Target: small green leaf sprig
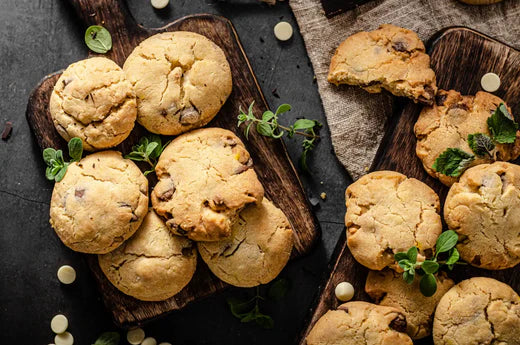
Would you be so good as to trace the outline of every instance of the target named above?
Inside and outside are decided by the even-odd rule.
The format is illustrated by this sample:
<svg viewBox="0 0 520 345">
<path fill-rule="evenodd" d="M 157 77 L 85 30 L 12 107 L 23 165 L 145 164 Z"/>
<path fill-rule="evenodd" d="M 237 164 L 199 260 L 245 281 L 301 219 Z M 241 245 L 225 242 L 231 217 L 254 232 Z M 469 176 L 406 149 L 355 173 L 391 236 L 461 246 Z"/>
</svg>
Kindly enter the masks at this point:
<svg viewBox="0 0 520 345">
<path fill-rule="evenodd" d="M 94 52 L 104 54 L 108 52 L 112 47 L 112 39 L 109 31 L 103 27 L 99 25 L 93 25 L 88 27 L 85 33 L 85 42 L 88 48 Z"/>
<path fill-rule="evenodd" d="M 261 312 L 260 307 L 261 302 L 266 301 L 266 297 L 263 297 L 260 292 L 260 286 L 257 286 L 255 295 L 251 298 L 246 300 L 242 300 L 234 297 L 228 298 L 227 302 L 230 308 L 231 313 L 243 323 L 255 322 L 259 326 L 265 329 L 270 329 L 274 327 L 274 321 L 272 317 Z M 281 300 L 287 293 L 290 288 L 290 282 L 284 278 L 279 278 L 270 285 L 268 291 L 268 298 L 275 301 Z"/>
<path fill-rule="evenodd" d="M 278 123 L 278 116 L 292 109 L 291 105 L 287 104 L 281 104 L 274 113 L 270 109 L 264 112 L 260 120 L 254 115 L 253 111 L 254 101 L 249 106 L 247 114 L 240 108 L 240 112 L 238 116 L 238 125 L 247 124 L 245 128 L 244 133 L 247 140 L 252 126 L 255 126 L 257 132 L 264 136 L 279 139 L 286 133 L 288 138 L 292 138 L 296 134 L 304 137 L 302 144 L 303 149 L 300 159 L 301 168 L 308 172 L 307 158 L 310 151 L 315 147 L 316 143 L 319 139 L 317 131 L 323 125 L 315 120 L 311 120 L 303 118 L 297 120 L 291 125 L 287 127 Z"/>
<path fill-rule="evenodd" d="M 120 334 L 116 332 L 103 332 L 98 338 L 93 345 L 118 345 L 120 341 Z"/>
<path fill-rule="evenodd" d="M 511 144 L 515 142 L 517 133 L 519 126 L 507 109 L 504 103 L 500 103 L 494 112 L 487 120 L 488 128 L 491 136 L 481 133 L 468 134 L 468 143 L 474 154 L 469 153 L 458 148 L 448 148 L 436 159 L 432 167 L 436 171 L 445 175 L 453 177 L 458 177 L 469 167 L 476 157 L 484 157 L 488 156 L 491 160 L 496 160 L 496 144 Z"/>
<path fill-rule="evenodd" d="M 161 138 L 157 135 L 150 135 L 141 138 L 138 143 L 132 147 L 132 150 L 129 154 L 125 155 L 125 158 L 135 161 L 142 161 L 147 163 L 150 165 L 151 169 L 144 172 L 145 177 L 150 173 L 154 172 L 159 157 L 163 151 L 166 146 L 168 145 L 169 141 L 163 145 Z"/>
<path fill-rule="evenodd" d="M 76 162 L 80 160 L 82 156 L 83 151 L 83 147 L 81 139 L 77 137 L 73 137 L 68 143 L 68 148 L 69 154 L 71 161 L 65 163 L 62 150 L 56 150 L 53 148 L 46 148 L 43 152 L 43 158 L 47 166 L 45 174 L 48 180 L 53 180 L 56 182 L 60 182 L 65 175 L 68 167 L 71 162 Z"/>
<path fill-rule="evenodd" d="M 434 295 L 437 289 L 436 277 L 434 276 L 444 264 L 450 270 L 452 270 L 455 264 L 465 264 L 459 261 L 460 255 L 458 251 L 455 247 L 458 241 L 458 235 L 454 230 L 449 230 L 442 233 L 437 239 L 435 249 L 435 256 L 431 259 L 427 259 L 422 262 L 417 262 L 418 250 L 417 246 L 412 247 L 406 252 L 399 252 L 394 255 L 395 260 L 404 271 L 403 276 L 403 280 L 409 284 L 413 283 L 416 273 L 422 276 L 419 284 L 421 293 L 426 297 L 430 297 Z M 445 253 L 447 257 L 445 261 L 439 261 L 439 255 Z"/>
</svg>

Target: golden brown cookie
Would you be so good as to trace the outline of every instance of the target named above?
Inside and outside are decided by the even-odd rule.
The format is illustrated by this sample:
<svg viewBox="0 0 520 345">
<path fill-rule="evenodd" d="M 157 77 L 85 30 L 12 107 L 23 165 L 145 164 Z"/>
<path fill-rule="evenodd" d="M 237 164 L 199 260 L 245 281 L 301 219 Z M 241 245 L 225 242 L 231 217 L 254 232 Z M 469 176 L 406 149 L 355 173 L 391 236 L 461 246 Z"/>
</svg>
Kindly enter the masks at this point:
<svg viewBox="0 0 520 345">
<path fill-rule="evenodd" d="M 222 49 L 206 37 L 192 32 L 178 31 L 158 34 L 150 37 L 139 44 L 126 60 L 123 68 L 136 91 L 138 110 L 138 122 L 151 132 L 166 135 L 176 135 L 205 125 L 217 114 L 231 92 L 232 86 L 231 70 Z"/>
<path fill-rule="evenodd" d="M 439 90 L 436 99 L 436 103 L 430 107 L 424 107 L 415 126 L 415 134 L 417 138 L 416 154 L 421 160 L 426 171 L 432 176 L 438 179 L 447 186 L 451 186 L 459 178 L 447 176 L 436 171 L 432 167 L 439 156 L 448 148 L 458 148 L 468 153 L 473 154 L 468 142 L 468 135 L 478 133 L 490 135 L 487 123 L 488 119 L 503 100 L 498 97 L 486 92 L 479 92 L 474 96 L 463 96 L 458 92 L 453 90 L 447 91 Z M 515 144 L 497 144 L 495 157 L 483 156 L 477 156 L 470 166 L 491 162 L 495 160 L 506 161 L 516 159 L 520 153 L 520 140 L 516 140 Z"/>
<path fill-rule="evenodd" d="M 133 235 L 141 223 L 148 210 L 148 182 L 140 170 L 132 161 L 123 158 L 119 152 L 113 151 L 103 151 L 86 156 L 78 162 L 74 162 L 70 164 L 64 177 L 60 182 L 55 183 L 50 206 L 50 223 L 64 244 L 73 250 L 86 253 L 97 254 L 103 254 L 112 251 Z"/>
<path fill-rule="evenodd" d="M 424 44 L 413 31 L 388 24 L 383 24 L 376 30 L 368 32 L 359 32 L 349 37 L 341 43 L 331 61 L 328 77 L 329 82 L 337 85 L 342 84 L 357 85 L 371 93 L 378 93 L 385 89 L 395 95 L 408 97 L 417 102 L 432 105 L 437 90 L 435 73 L 430 67 L 430 58 L 425 52 Z"/>
<path fill-rule="evenodd" d="M 503 269 L 516 266 L 520 261 L 520 166 L 504 162 L 496 162 L 492 164 L 484 164 L 473 167 L 465 171 L 460 180 L 451 187 L 446 199 L 444 209 L 444 218 L 449 228 L 457 232 L 459 236 L 459 243 L 457 247 L 462 259 L 474 266 L 494 270 Z"/>
<path fill-rule="evenodd" d="M 450 345 L 454 344 L 461 345 L 487 344 L 506 345 L 520 345 L 520 298 L 510 286 L 494 279 L 482 277 L 475 277 L 461 282 L 450 289 L 441 299 L 436 309 L 433 327 L 433 338 L 435 345 Z"/>
<path fill-rule="evenodd" d="M 406 317 L 397 309 L 392 307 L 380 306 L 365 302 L 349 302 L 339 306 L 336 310 L 330 310 L 318 320 L 306 338 L 307 345 L 358 345 L 362 344 L 367 345 L 413 345 L 412 341 L 406 333 Z"/>
<path fill-rule="evenodd" d="M 406 252 L 411 246 L 417 246 L 419 250 L 419 259 L 432 255 L 436 241 L 442 230 L 442 225 L 439 213 L 440 206 L 439 199 L 435 192 L 425 184 L 417 180 L 393 171 L 379 171 L 365 175 L 348 187 L 346 191 L 346 202 L 347 210 L 345 218 L 345 222 L 347 229 L 347 244 L 354 258 L 363 265 L 374 270 L 381 270 L 386 267 L 398 268 L 393 255 L 398 252 Z"/>
<path fill-rule="evenodd" d="M 103 149 L 115 146 L 127 138 L 134 126 L 137 114 L 136 96 L 132 86 L 126 79 L 123 70 L 112 60 L 102 57 L 94 57 L 71 64 L 62 74 L 55 85 L 50 98 L 49 109 L 54 124 L 59 134 L 67 141 L 74 137 L 78 137 L 82 140 L 84 149 L 90 151 Z"/>
<path fill-rule="evenodd" d="M 156 168 L 156 173 L 159 181 L 152 192 L 152 203 L 156 212 L 166 219 L 167 226 L 176 233 L 197 241 L 218 241 L 230 236 L 232 223 L 236 220 L 238 213 L 248 204 L 262 202 L 264 190 L 255 173 L 252 160 L 241 140 L 233 132 L 219 128 L 204 128 L 186 133 L 173 140 L 165 149 L 160 158 Z"/>
<path fill-rule="evenodd" d="M 159 301 L 167 299 L 178 293 L 189 283 L 196 269 L 197 256 L 194 244 L 187 238 L 174 235 L 166 226 L 160 217 L 156 215 L 154 211 L 150 210 L 139 228 L 133 236 L 112 252 L 98 256 L 99 264 L 104 274 L 113 285 L 124 293 L 144 301 Z"/>
<path fill-rule="evenodd" d="M 285 266 L 290 257 L 293 244 L 293 233 L 292 228 L 284 213 L 265 197 L 259 205 L 254 204 L 247 207 L 239 214 L 237 222 L 232 226 L 232 237 L 216 242 L 198 242 L 197 246 L 202 258 L 214 274 L 220 279 L 232 285 L 242 287 L 252 287 L 262 284 L 266 284 L 275 278 Z"/>
<path fill-rule="evenodd" d="M 377 304 L 397 308 L 405 315 L 407 322 L 407 334 L 413 339 L 421 339 L 431 334 L 432 321 L 435 309 L 440 299 L 454 284 L 453 280 L 449 279 L 444 273 L 440 273 L 437 277 L 437 291 L 432 297 L 426 297 L 420 292 L 419 279 L 415 279 L 412 284 L 407 284 L 403 279 L 401 274 L 389 269 L 381 271 L 370 271 L 366 281 L 365 290 L 370 297 L 375 300 Z"/>
</svg>

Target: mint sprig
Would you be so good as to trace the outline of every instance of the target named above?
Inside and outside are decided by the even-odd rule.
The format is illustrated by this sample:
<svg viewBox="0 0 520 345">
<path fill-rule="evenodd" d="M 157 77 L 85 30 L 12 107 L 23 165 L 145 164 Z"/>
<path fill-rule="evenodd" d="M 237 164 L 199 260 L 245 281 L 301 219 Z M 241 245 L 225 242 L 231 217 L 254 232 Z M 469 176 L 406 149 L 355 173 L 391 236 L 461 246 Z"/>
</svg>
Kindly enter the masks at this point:
<svg viewBox="0 0 520 345">
<path fill-rule="evenodd" d="M 510 144 L 514 143 L 516 139 L 516 135 L 518 128 L 518 123 L 516 123 L 514 119 L 507 109 L 504 103 L 501 103 L 487 120 L 488 127 L 492 137 L 495 142 L 502 144 Z"/>
<path fill-rule="evenodd" d="M 459 177 L 462 173 L 471 163 L 475 158 L 475 156 L 464 151 L 458 148 L 449 148 L 439 155 L 439 156 L 435 161 L 432 167 L 432 169 L 442 174 L 453 177 Z"/>
<path fill-rule="evenodd" d="M 488 135 L 481 133 L 468 134 L 468 144 L 472 150 L 477 156 L 482 157 L 489 156 L 492 160 L 495 156 L 495 150 L 496 146 L 492 139 Z"/>
<path fill-rule="evenodd" d="M 120 341 L 120 334 L 116 332 L 103 332 L 98 338 L 93 345 L 118 345 Z"/>
<path fill-rule="evenodd" d="M 134 161 L 142 161 L 147 163 L 150 165 L 151 169 L 144 172 L 145 177 L 150 173 L 154 172 L 158 159 L 161 154 L 166 146 L 168 145 L 169 141 L 163 145 L 161 138 L 157 135 L 150 135 L 141 138 L 138 144 L 134 145 L 131 152 L 124 157 Z"/>
<path fill-rule="evenodd" d="M 82 156 L 83 150 L 82 142 L 80 138 L 74 136 L 68 143 L 68 147 L 69 155 L 72 161 L 66 162 L 64 159 L 62 150 L 56 150 L 53 148 L 48 148 L 44 149 L 43 153 L 43 157 L 44 161 L 47 165 L 45 175 L 48 180 L 53 180 L 56 182 L 60 182 L 65 175 L 68 167 L 71 162 L 75 162 L 80 160 Z"/>
</svg>

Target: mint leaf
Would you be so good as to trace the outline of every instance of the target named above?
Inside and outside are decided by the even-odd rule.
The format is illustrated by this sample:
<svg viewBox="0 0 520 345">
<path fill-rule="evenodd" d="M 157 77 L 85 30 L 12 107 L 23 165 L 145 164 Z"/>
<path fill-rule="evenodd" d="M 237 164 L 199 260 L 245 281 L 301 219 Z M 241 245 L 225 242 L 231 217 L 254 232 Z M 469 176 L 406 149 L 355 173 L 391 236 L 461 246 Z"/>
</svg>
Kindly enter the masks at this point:
<svg viewBox="0 0 520 345">
<path fill-rule="evenodd" d="M 420 290 L 423 295 L 427 297 L 430 297 L 434 295 L 437 289 L 437 285 L 436 280 L 433 274 L 426 274 L 421 278 L 420 283 Z"/>
<path fill-rule="evenodd" d="M 288 279 L 282 278 L 280 278 L 276 280 L 270 285 L 268 292 L 268 297 L 274 300 L 280 300 L 284 297 L 285 297 L 290 288 L 290 283 Z"/>
<path fill-rule="evenodd" d="M 43 158 L 45 163 L 49 165 L 51 162 L 51 160 L 56 160 L 56 155 L 57 153 L 55 149 L 53 148 L 45 148 L 43 152 Z"/>
<path fill-rule="evenodd" d="M 437 262 L 430 260 L 426 260 L 422 263 L 421 267 L 426 274 L 433 274 L 437 272 L 439 268 L 439 264 Z"/>
<path fill-rule="evenodd" d="M 418 248 L 414 246 L 415 247 L 411 247 L 407 252 L 407 255 L 410 261 L 414 264 L 417 262 Z"/>
<path fill-rule="evenodd" d="M 54 178 L 54 179 L 56 182 L 60 182 L 62 180 L 66 173 L 69 163 L 65 163 L 65 164 L 59 171 Z"/>
<path fill-rule="evenodd" d="M 93 25 L 88 27 L 85 33 L 85 42 L 89 49 L 97 53 L 106 54 L 112 47 L 112 39 L 110 34 L 108 30 L 101 26 L 97 25 Z"/>
<path fill-rule="evenodd" d="M 79 137 L 75 137 L 69 140 L 68 144 L 69 156 L 71 157 L 72 161 L 80 161 L 82 157 L 83 149 L 82 141 Z"/>
<path fill-rule="evenodd" d="M 455 177 L 459 177 L 462 173 L 470 164 L 475 158 L 475 156 L 457 148 L 448 148 L 436 159 L 432 167 L 432 169 L 442 174 L 449 176 Z"/>
<path fill-rule="evenodd" d="M 265 111 L 262 116 L 262 121 L 266 122 L 270 120 L 275 117 L 275 114 L 273 112 L 268 110 L 269 111 Z"/>
<path fill-rule="evenodd" d="M 270 137 L 273 135 L 273 131 L 271 126 L 269 124 L 262 122 L 257 124 L 256 129 L 258 133 L 264 136 Z"/>
<path fill-rule="evenodd" d="M 459 260 L 460 256 L 460 254 L 456 248 L 452 248 L 449 252 L 449 256 L 446 262 L 446 265 L 450 266 L 454 264 Z"/>
<path fill-rule="evenodd" d="M 410 273 L 407 271 L 406 270 L 403 274 L 403 280 L 408 284 L 412 284 L 414 280 L 415 275 Z"/>
<path fill-rule="evenodd" d="M 294 123 L 293 127 L 295 130 L 302 129 L 306 129 L 311 128 L 315 126 L 315 122 L 314 120 L 304 119 L 299 119 Z"/>
<path fill-rule="evenodd" d="M 408 259 L 408 256 L 406 252 L 399 252 L 395 254 L 394 255 L 395 262 L 396 261 L 398 262 L 405 259 Z"/>
<path fill-rule="evenodd" d="M 490 137 L 485 134 L 481 133 L 468 134 L 468 143 L 473 152 L 478 156 L 482 157 L 488 155 L 489 157 L 493 157 L 492 151 L 495 149 L 495 145 Z"/>
<path fill-rule="evenodd" d="M 120 337 L 119 333 L 115 332 L 103 332 L 99 337 L 93 345 L 118 345 L 120 341 Z"/>
<path fill-rule="evenodd" d="M 292 109 L 291 105 L 287 104 L 283 104 L 279 106 L 276 111 L 276 115 L 278 115 L 284 113 Z"/>
<path fill-rule="evenodd" d="M 452 230 L 448 230 L 444 232 L 438 237 L 438 238 L 436 242 L 436 253 L 435 257 L 437 257 L 439 253 L 447 252 L 453 248 L 457 244 L 458 240 L 458 236 L 456 232 Z"/>
<path fill-rule="evenodd" d="M 516 138 L 516 133 L 518 129 L 518 125 L 514 119 L 508 111 L 504 103 L 501 103 L 487 120 L 488 127 L 492 137 L 496 142 L 503 144 L 511 144 L 515 142 Z"/>
</svg>

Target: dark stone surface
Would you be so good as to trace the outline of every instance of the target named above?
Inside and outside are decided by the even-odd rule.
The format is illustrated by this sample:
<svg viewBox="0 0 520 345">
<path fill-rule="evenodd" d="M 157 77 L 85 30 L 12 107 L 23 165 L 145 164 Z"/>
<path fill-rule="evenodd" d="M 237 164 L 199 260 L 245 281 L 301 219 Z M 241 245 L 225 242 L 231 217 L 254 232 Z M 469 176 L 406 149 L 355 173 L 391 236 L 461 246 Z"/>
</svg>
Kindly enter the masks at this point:
<svg viewBox="0 0 520 345">
<path fill-rule="evenodd" d="M 64 313 L 69 319 L 71 332 L 79 345 L 91 345 L 100 332 L 114 329 L 109 313 L 105 310 L 91 275 L 81 256 L 64 247 L 48 224 L 48 208 L 53 185 L 44 178 L 44 165 L 24 117 L 27 98 L 31 90 L 42 77 L 86 56 L 87 49 L 83 42 L 84 28 L 64 0 L 1 0 L 0 5 L 0 21 L 3 27 L 0 39 L 0 68 L 1 74 L 0 131 L 8 120 L 15 125 L 9 141 L 0 141 L 0 263 L 1 271 L 0 294 L 0 329 L 2 344 L 48 344 L 54 342 L 49 320 L 57 313 Z M 293 284 L 289 294 L 280 302 L 266 302 L 263 307 L 275 320 L 274 330 L 264 330 L 252 324 L 242 324 L 231 315 L 226 304 L 226 297 L 253 294 L 254 290 L 230 289 L 225 293 L 193 304 L 144 327 L 148 335 L 173 344 L 293 344 L 301 330 L 334 247 L 343 228 L 344 204 L 344 190 L 349 180 L 333 154 L 327 125 L 321 131 L 323 139 L 314 151 L 310 161 L 312 177 L 302 176 L 309 197 L 318 197 L 321 192 L 327 192 L 327 201 L 320 200 L 316 210 L 323 232 L 322 240 L 311 255 L 291 263 L 281 274 Z M 232 19 L 269 103 L 274 108 L 283 101 L 292 104 L 294 110 L 281 122 L 288 123 L 299 116 L 318 119 L 325 123 L 322 107 L 302 39 L 297 30 L 290 42 L 280 43 L 275 39 L 271 28 L 282 19 L 288 21 L 296 28 L 295 20 L 286 1 L 271 7 L 253 0 L 216 1 L 212 0 L 172 0 L 170 6 L 162 11 L 154 11 L 148 0 L 129 0 L 129 6 L 138 21 L 147 26 L 161 26 L 184 15 L 203 12 L 219 14 Z M 71 286 L 63 286 L 57 281 L 56 272 L 63 263 L 76 267 L 79 279 Z M 285 140 L 295 164 L 300 154 L 300 141 Z"/>
</svg>

